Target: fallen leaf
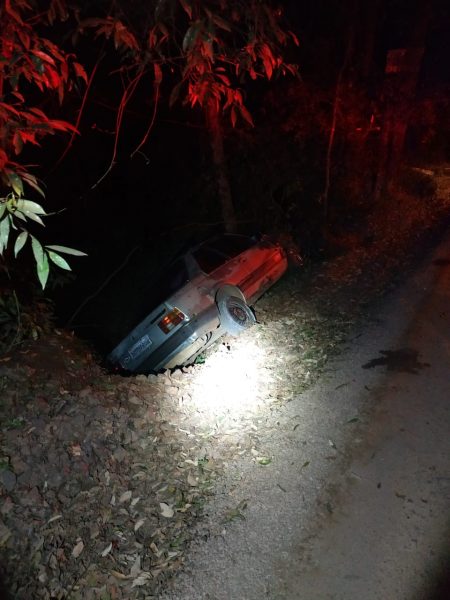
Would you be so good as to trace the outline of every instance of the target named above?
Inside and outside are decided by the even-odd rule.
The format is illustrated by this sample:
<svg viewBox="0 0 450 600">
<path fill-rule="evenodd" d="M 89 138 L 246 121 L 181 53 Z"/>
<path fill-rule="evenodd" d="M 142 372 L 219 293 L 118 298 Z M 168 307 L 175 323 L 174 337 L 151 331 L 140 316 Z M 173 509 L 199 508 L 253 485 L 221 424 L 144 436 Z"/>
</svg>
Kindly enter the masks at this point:
<svg viewBox="0 0 450 600">
<path fill-rule="evenodd" d="M 74 445 L 70 446 L 69 450 L 73 457 L 74 456 L 81 456 L 81 448 L 79 444 L 72 444 Z"/>
<path fill-rule="evenodd" d="M 145 518 L 142 518 L 137 521 L 134 526 L 134 530 L 135 532 L 139 530 L 140 527 L 144 524 L 145 520 Z"/>
<path fill-rule="evenodd" d="M 139 405 L 143 403 L 142 402 L 138 397 L 133 395 L 134 396 L 130 396 L 128 399 L 129 402 L 135 405 Z"/>
<path fill-rule="evenodd" d="M 111 574 L 118 579 L 122 580 L 126 580 L 129 579 L 129 576 L 123 574 L 117 571 L 113 570 L 111 570 Z"/>
<path fill-rule="evenodd" d="M 112 543 L 109 543 L 107 547 L 102 551 L 101 556 L 103 557 L 107 556 L 110 552 L 112 548 Z"/>
<path fill-rule="evenodd" d="M 135 562 L 131 568 L 130 571 L 130 578 L 136 578 L 139 574 L 141 571 L 141 557 L 137 555 Z"/>
<path fill-rule="evenodd" d="M 247 507 L 247 502 L 246 500 L 242 500 L 237 506 L 236 508 L 231 509 L 225 513 L 223 521 L 224 522 L 232 521 L 234 519 L 239 518 L 245 520 L 245 516 L 244 515 L 241 511 Z"/>
<path fill-rule="evenodd" d="M 11 536 L 11 532 L 4 524 L 0 522 L 0 547 L 4 545 L 8 540 Z"/>
<path fill-rule="evenodd" d="M 193 487 L 196 487 L 198 484 L 197 479 L 190 473 L 189 472 L 187 480 L 189 485 Z"/>
<path fill-rule="evenodd" d="M 82 540 L 80 540 L 74 547 L 72 551 L 72 555 L 74 558 L 78 558 L 82 552 L 84 548 L 84 544 Z"/>
<path fill-rule="evenodd" d="M 132 584 L 132 588 L 145 585 L 151 577 L 151 574 L 147 572 L 142 572 L 137 578 L 133 580 Z"/>
<path fill-rule="evenodd" d="M 150 548 L 154 554 L 159 555 L 159 551 L 155 543 L 153 541 L 150 545 Z"/>
<path fill-rule="evenodd" d="M 269 457 L 258 457 L 257 460 L 257 462 L 261 465 L 265 466 L 270 464 L 272 461 L 273 460 Z"/>
<path fill-rule="evenodd" d="M 119 499 L 119 503 L 121 504 L 130 500 L 132 496 L 132 491 L 128 490 L 121 495 Z"/>
<path fill-rule="evenodd" d="M 47 524 L 49 524 L 62 518 L 62 517 L 61 513 L 50 518 L 47 522 Z"/>
<path fill-rule="evenodd" d="M 308 460 L 304 462 L 301 468 L 302 469 L 307 467 L 310 463 L 310 461 Z"/>
<path fill-rule="evenodd" d="M 161 513 L 162 516 L 168 518 L 169 518 L 173 517 L 174 513 L 174 510 L 168 504 L 164 503 L 160 503 Z"/>
</svg>

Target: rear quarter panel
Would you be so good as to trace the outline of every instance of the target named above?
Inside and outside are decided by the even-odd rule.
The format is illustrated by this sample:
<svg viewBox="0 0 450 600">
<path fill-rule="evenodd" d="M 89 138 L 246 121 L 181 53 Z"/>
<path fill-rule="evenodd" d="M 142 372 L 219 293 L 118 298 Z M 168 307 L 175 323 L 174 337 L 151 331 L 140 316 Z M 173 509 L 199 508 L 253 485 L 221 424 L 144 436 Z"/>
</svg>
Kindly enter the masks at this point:
<svg viewBox="0 0 450 600">
<path fill-rule="evenodd" d="M 286 254 L 282 248 L 271 244 L 263 243 L 257 245 L 245 252 L 247 270 L 248 274 L 242 282 L 241 287 L 248 304 L 252 304 L 284 274 L 288 266 Z"/>
</svg>

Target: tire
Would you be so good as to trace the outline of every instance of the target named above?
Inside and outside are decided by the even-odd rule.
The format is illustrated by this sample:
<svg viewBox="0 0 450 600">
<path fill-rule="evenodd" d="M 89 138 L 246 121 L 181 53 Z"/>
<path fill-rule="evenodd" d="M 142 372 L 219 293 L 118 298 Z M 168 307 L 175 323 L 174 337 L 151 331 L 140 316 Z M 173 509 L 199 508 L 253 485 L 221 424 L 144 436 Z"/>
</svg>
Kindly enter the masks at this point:
<svg viewBox="0 0 450 600">
<path fill-rule="evenodd" d="M 256 321 L 255 315 L 244 300 L 236 296 L 226 296 L 218 300 L 218 307 L 221 325 L 231 336 L 236 336 L 253 325 Z"/>
</svg>

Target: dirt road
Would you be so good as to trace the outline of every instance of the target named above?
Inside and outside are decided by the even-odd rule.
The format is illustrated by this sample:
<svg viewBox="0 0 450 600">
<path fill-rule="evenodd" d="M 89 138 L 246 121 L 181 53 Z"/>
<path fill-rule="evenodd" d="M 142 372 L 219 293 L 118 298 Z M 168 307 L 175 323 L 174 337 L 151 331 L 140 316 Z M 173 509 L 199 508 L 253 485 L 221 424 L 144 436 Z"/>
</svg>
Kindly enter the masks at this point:
<svg viewBox="0 0 450 600">
<path fill-rule="evenodd" d="M 428 600 L 433 597 L 436 581 L 449 565 L 450 510 L 450 235 L 422 267 L 377 308 L 374 321 L 355 333 L 346 350 L 332 362 L 317 386 L 293 399 L 276 417 L 276 429 L 261 442 L 271 462 L 258 468 L 246 457 L 232 468 L 213 504 L 207 508 L 208 518 L 204 527 L 205 539 L 193 546 L 184 572 L 174 583 L 173 589 L 165 598 L 188 600 L 297 600 Z M 223 520 L 224 514 L 240 517 Z M 240 509 L 230 513 L 230 506 Z"/>
</svg>

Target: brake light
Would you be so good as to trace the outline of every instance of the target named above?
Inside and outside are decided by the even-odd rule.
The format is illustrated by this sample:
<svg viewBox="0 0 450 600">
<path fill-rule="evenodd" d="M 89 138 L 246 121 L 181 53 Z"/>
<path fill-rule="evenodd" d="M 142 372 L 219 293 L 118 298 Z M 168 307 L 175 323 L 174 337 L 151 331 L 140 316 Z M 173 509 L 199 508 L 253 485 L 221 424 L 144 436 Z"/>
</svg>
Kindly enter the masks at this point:
<svg viewBox="0 0 450 600">
<path fill-rule="evenodd" d="M 163 318 L 158 324 L 161 329 L 166 335 L 187 317 L 177 308 L 173 308 L 170 312 L 166 314 Z"/>
<path fill-rule="evenodd" d="M 278 263 L 281 262 L 284 257 L 284 251 L 281 249 L 279 247 L 274 255 L 274 262 Z"/>
</svg>

